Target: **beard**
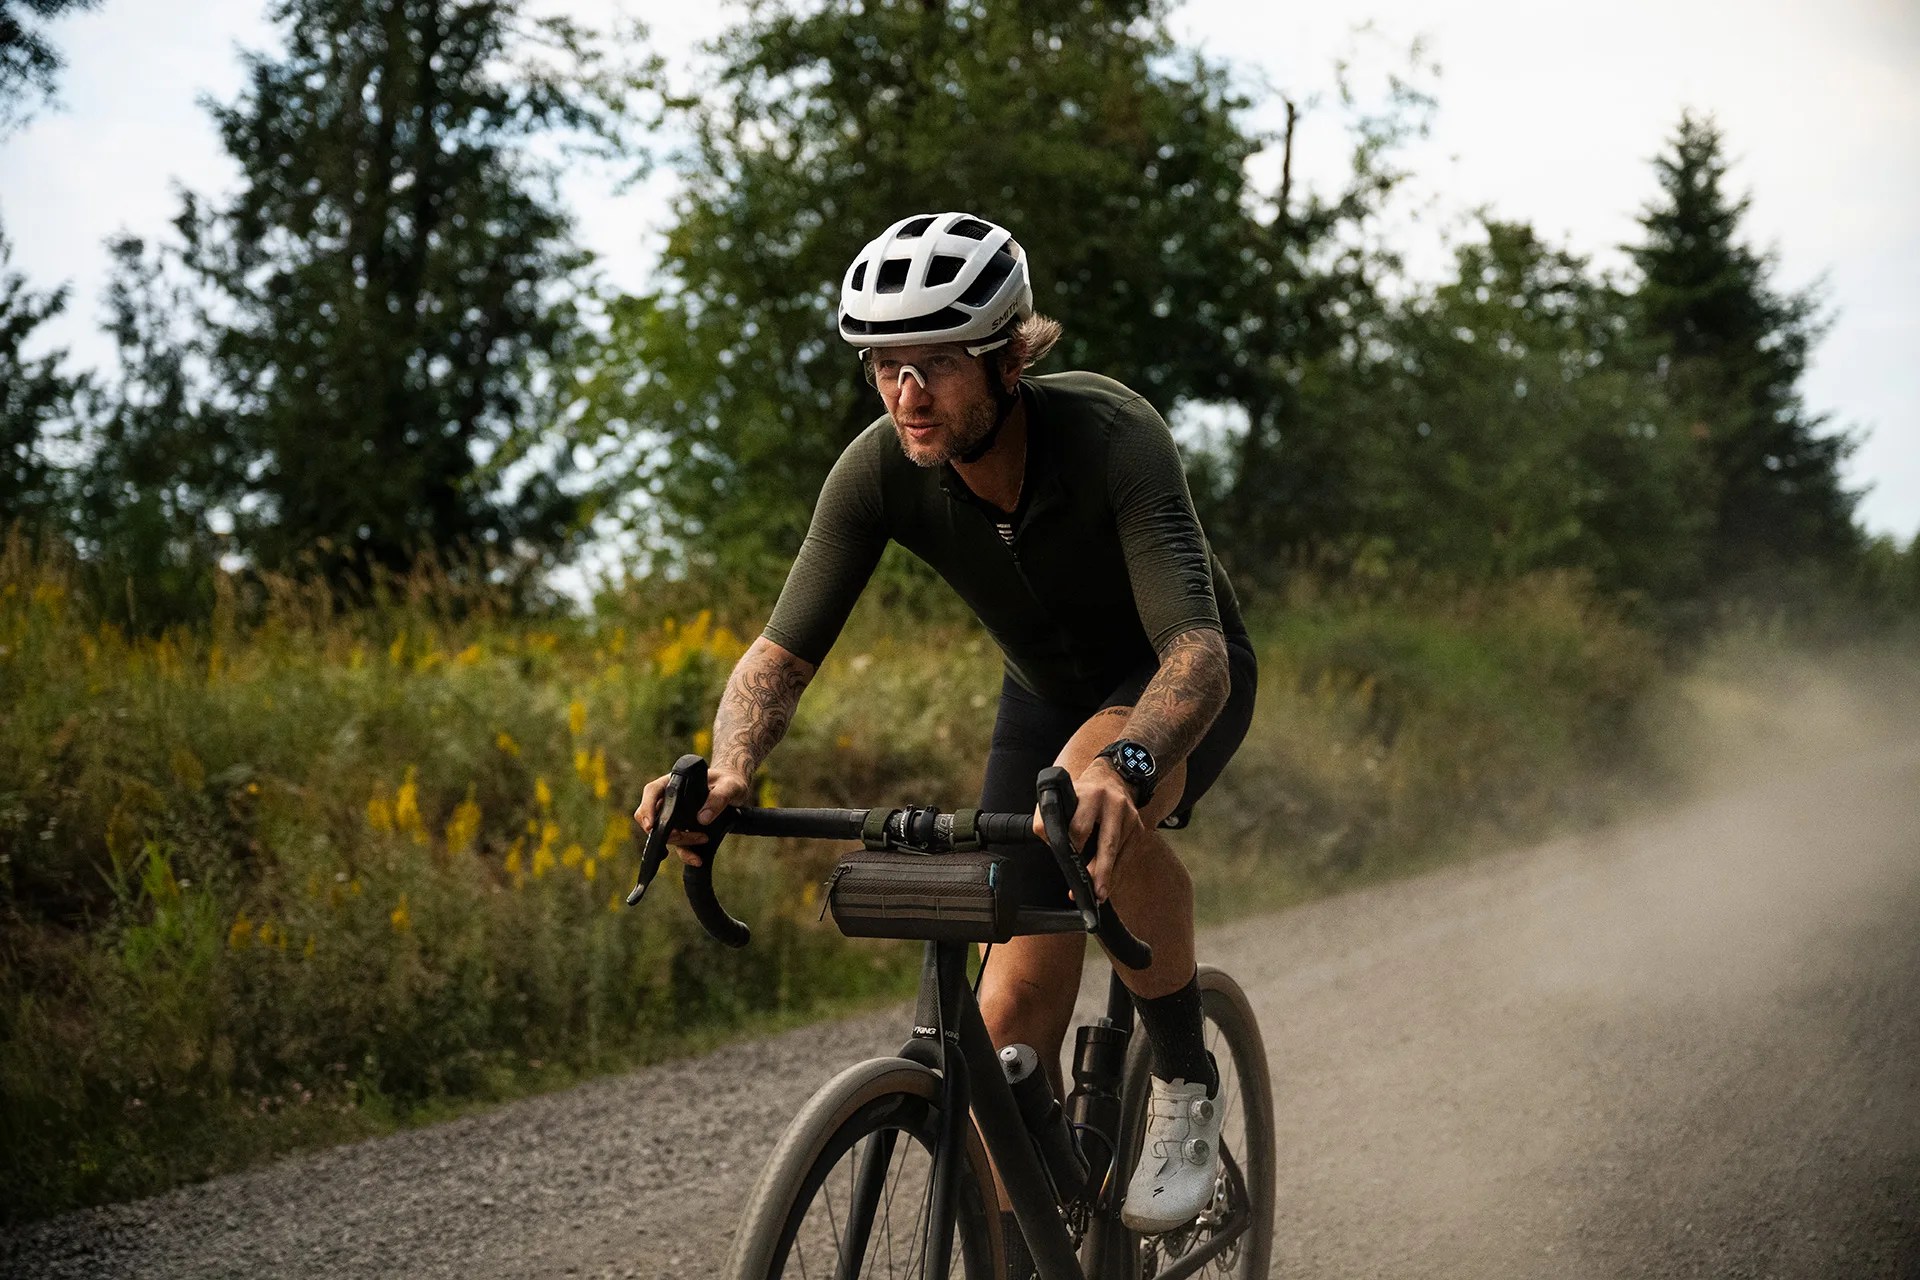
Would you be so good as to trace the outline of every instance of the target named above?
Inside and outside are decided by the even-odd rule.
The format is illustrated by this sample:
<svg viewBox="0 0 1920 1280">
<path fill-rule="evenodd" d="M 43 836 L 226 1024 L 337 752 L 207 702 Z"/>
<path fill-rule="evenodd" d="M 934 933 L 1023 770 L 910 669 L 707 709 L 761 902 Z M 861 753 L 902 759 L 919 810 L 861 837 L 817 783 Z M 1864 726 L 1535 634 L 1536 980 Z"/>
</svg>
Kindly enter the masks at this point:
<svg viewBox="0 0 1920 1280">
<path fill-rule="evenodd" d="M 983 396 L 967 403 L 946 421 L 936 424 L 941 428 L 925 441 L 914 441 L 904 426 L 895 421 L 896 436 L 904 455 L 919 467 L 932 468 L 943 466 L 975 449 L 991 434 L 1000 416 L 999 410 L 992 400 Z"/>
</svg>

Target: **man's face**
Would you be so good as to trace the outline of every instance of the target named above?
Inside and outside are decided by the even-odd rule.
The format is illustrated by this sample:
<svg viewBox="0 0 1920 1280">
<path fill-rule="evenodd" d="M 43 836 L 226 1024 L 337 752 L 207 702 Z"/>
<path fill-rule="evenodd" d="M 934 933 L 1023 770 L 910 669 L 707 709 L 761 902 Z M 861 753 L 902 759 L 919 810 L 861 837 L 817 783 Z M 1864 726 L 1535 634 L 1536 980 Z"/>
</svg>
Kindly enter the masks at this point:
<svg viewBox="0 0 1920 1280">
<path fill-rule="evenodd" d="M 970 451 L 990 434 L 1000 412 L 986 379 L 994 372 L 984 366 L 984 357 L 969 356 L 960 344 L 927 345 L 875 348 L 866 357 L 867 370 L 893 420 L 901 448 L 909 459 L 921 467 L 938 467 Z"/>
</svg>

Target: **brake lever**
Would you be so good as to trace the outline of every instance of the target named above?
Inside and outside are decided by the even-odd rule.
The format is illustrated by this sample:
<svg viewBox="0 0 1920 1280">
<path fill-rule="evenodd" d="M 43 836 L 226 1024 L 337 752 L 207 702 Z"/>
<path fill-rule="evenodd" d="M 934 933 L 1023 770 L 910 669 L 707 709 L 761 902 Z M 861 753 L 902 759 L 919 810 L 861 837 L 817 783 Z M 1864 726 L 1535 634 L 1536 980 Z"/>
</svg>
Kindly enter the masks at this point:
<svg viewBox="0 0 1920 1280">
<path fill-rule="evenodd" d="M 1038 803 L 1049 847 L 1074 893 L 1074 898 L 1086 931 L 1096 935 L 1116 961 L 1134 970 L 1144 970 L 1152 964 L 1152 947 L 1130 931 L 1110 902 L 1097 902 L 1086 863 L 1072 851 L 1069 828 L 1077 802 L 1069 773 L 1056 765 L 1042 772 L 1037 779 Z"/>
<path fill-rule="evenodd" d="M 668 779 L 667 786 L 656 811 L 656 820 L 645 841 L 636 883 L 625 900 L 628 906 L 637 905 L 644 897 L 666 856 L 671 831 L 695 828 L 700 805 L 705 802 L 707 790 L 707 763 L 697 755 L 685 755 L 675 763 Z"/>
<path fill-rule="evenodd" d="M 1094 888 L 1084 862 L 1072 850 L 1069 827 L 1078 805 L 1070 776 L 1064 768 L 1054 766 L 1040 772 L 1037 781 L 1038 805 L 1050 850 L 1066 882 L 1073 890 L 1074 902 L 1087 932 L 1094 932 L 1098 925 Z"/>
</svg>

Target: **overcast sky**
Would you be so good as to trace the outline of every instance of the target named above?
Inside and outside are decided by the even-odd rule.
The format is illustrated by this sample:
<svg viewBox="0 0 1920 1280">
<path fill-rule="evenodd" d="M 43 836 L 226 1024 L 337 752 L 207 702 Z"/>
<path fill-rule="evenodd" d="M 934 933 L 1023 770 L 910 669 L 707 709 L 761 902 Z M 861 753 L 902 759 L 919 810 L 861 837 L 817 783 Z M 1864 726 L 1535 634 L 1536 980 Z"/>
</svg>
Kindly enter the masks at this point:
<svg viewBox="0 0 1920 1280">
<path fill-rule="evenodd" d="M 1752 194 L 1747 235 L 1778 255 L 1778 285 L 1798 289 L 1822 279 L 1835 319 L 1803 388 L 1810 406 L 1865 434 L 1849 469 L 1868 528 L 1911 538 L 1920 527 L 1920 4 L 1913 0 L 1756 0 L 1634 0 L 1557 4 L 1526 0 L 1327 0 L 1297 4 L 1189 0 L 1172 21 L 1180 37 L 1311 108 L 1296 145 L 1296 170 L 1314 184 L 1338 180 L 1346 146 L 1329 93 L 1335 60 L 1357 54 L 1363 82 L 1405 62 L 1400 53 L 1418 36 L 1438 69 L 1432 136 L 1407 157 L 1418 178 L 1408 206 L 1425 212 L 1392 224 L 1416 271 L 1431 275 L 1444 261 L 1439 237 L 1479 204 L 1609 266 L 1624 265 L 1618 246 L 1636 237 L 1635 214 L 1655 193 L 1651 165 L 1685 106 L 1714 113 L 1728 139 L 1734 189 Z M 53 336 L 79 366 L 102 363 L 111 350 L 97 332 L 106 267 L 105 238 L 119 230 L 159 236 L 179 206 L 173 184 L 215 192 L 234 180 L 198 96 L 231 99 L 240 83 L 235 47 L 271 47 L 264 0 L 106 0 L 99 11 L 61 20 L 52 30 L 68 59 L 61 111 L 46 113 L 0 146 L 0 218 L 15 246 L 14 265 L 39 289 L 70 282 L 74 299 Z M 594 174 L 569 184 L 583 235 L 618 285 L 644 282 L 670 185 L 664 177 L 620 196 Z M 732 7 L 638 0 L 623 7 L 652 27 L 658 45 L 677 56 L 724 23 Z M 576 0 L 563 6 L 598 22 L 614 9 L 613 0 Z M 850 245 L 877 229 L 850 230 Z"/>
</svg>

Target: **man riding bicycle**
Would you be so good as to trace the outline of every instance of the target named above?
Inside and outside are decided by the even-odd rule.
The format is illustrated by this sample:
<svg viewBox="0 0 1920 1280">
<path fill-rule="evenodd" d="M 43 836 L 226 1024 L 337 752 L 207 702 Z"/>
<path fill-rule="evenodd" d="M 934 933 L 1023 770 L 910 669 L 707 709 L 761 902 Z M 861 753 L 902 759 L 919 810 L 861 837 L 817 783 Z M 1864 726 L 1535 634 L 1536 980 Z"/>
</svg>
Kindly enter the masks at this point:
<svg viewBox="0 0 1920 1280">
<path fill-rule="evenodd" d="M 735 667 L 717 710 L 705 822 L 750 799 L 752 774 L 784 735 L 801 695 L 838 635 L 889 539 L 916 553 L 961 594 L 1002 649 L 1006 667 L 980 806 L 992 812 L 1031 808 L 1036 774 L 1056 762 L 1071 773 L 1079 802 L 1070 833 L 1077 850 L 1092 840 L 1091 883 L 1154 951 L 1149 969 L 1122 972 L 1152 1046 L 1153 1080 L 1150 1127 L 1122 1211 L 1129 1228 L 1150 1234 L 1186 1224 L 1211 1200 L 1218 1166 L 1217 1074 L 1203 1044 L 1190 878 L 1157 828 L 1182 826 L 1246 734 L 1256 686 L 1256 663 L 1232 590 L 1197 521 L 1171 434 L 1156 410 L 1121 383 L 1086 372 L 1023 376 L 1059 340 L 1061 325 L 1034 312 L 1027 256 L 1007 230 L 962 212 L 904 218 L 862 249 L 844 277 L 839 320 L 886 412 L 846 448 L 827 479 L 802 547 L 766 628 Z M 1033 1045 L 1060 1093 L 1059 1053 L 1076 998 L 1085 940 L 1075 934 L 1038 934 L 1002 942 L 981 978 L 978 1001 L 994 1045 Z M 1020 865 L 1028 901 L 1066 904 L 1067 890 L 1050 860 Z M 635 817 L 650 832 L 666 778 L 648 784 Z M 675 853 L 697 866 L 702 835 L 682 833 Z"/>
</svg>

